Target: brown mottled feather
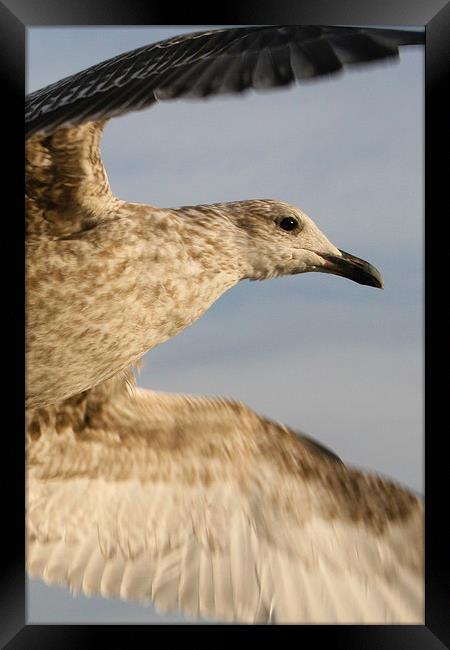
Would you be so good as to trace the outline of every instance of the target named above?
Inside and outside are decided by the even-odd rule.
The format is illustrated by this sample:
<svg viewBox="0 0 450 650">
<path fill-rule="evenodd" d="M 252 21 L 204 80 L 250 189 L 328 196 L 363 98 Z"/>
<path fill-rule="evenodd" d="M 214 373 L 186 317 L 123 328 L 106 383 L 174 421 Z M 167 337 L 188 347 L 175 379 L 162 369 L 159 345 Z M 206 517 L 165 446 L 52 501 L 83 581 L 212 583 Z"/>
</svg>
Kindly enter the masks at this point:
<svg viewBox="0 0 450 650">
<path fill-rule="evenodd" d="M 84 125 L 68 129 L 61 129 L 49 137 L 35 136 L 26 142 L 26 193 L 27 235 L 28 241 L 44 237 L 53 238 L 74 237 L 76 232 L 87 230 L 93 225 L 109 210 L 113 211 L 119 202 L 112 195 L 100 153 L 100 141 L 105 121 L 88 123 Z"/>
<path fill-rule="evenodd" d="M 28 433 L 28 561 L 31 574 L 90 593 L 113 595 L 155 603 L 163 611 L 179 608 L 196 616 L 243 621 L 269 620 L 307 622 L 421 622 L 423 614 L 423 509 L 421 500 L 391 481 L 351 469 L 313 445 L 304 443 L 291 429 L 265 419 L 241 403 L 219 398 L 203 398 L 150 392 L 113 380 L 64 403 L 30 413 Z M 345 605 L 342 601 L 341 588 L 354 594 Z"/>
</svg>

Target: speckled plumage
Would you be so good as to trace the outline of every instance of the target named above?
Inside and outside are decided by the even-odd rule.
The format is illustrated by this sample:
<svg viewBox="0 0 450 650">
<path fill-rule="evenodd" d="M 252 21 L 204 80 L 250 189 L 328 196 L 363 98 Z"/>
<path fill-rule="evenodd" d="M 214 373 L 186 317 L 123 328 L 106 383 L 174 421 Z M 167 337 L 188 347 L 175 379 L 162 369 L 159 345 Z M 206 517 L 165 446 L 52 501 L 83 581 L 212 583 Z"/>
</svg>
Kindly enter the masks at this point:
<svg viewBox="0 0 450 650">
<path fill-rule="evenodd" d="M 31 138 L 27 145 L 28 172 L 27 185 L 28 236 L 27 243 L 27 357 L 28 361 L 27 406 L 34 407 L 56 402 L 93 386 L 130 366 L 148 350 L 171 337 L 198 318 L 221 294 L 243 278 L 261 279 L 308 269 L 307 264 L 322 264 L 311 251 L 340 254 L 305 214 L 284 202 L 257 200 L 173 209 L 128 203 L 112 196 L 98 151 L 99 133 L 104 125 L 90 124 L 58 131 L 52 136 Z M 278 230 L 274 219 L 289 214 L 300 216 L 304 225 L 297 238 Z"/>
<path fill-rule="evenodd" d="M 130 369 L 146 352 L 192 324 L 222 294 L 244 278 L 256 280 L 311 271 L 337 273 L 361 283 L 382 286 L 381 276 L 371 265 L 336 248 L 301 210 L 283 202 L 265 199 L 173 208 L 128 203 L 112 195 L 100 153 L 100 137 L 109 117 L 183 95 L 201 96 L 288 84 L 295 79 L 332 73 L 349 63 L 397 55 L 397 45 L 422 42 L 417 33 L 347 28 L 264 27 L 213 31 L 175 39 L 123 55 L 32 94 L 27 100 L 26 191 L 27 223 L 27 368 L 28 568 L 30 573 L 90 594 L 115 595 L 220 620 L 302 622 L 423 622 L 423 506 L 421 500 L 389 481 L 350 469 L 321 445 L 259 415 L 237 402 L 149 392 L 136 388 Z M 296 223 L 286 231 L 281 224 L 287 217 Z"/>
<path fill-rule="evenodd" d="M 263 418 L 243 404 L 228 400 L 147 392 L 115 379 L 85 394 L 30 414 L 28 457 L 28 569 L 52 584 L 68 584 L 74 591 L 155 603 L 161 611 L 180 609 L 190 615 L 240 621 L 375 623 L 420 623 L 423 619 L 423 508 L 421 500 L 393 482 L 348 468 L 328 451 L 282 425 Z M 204 582 L 206 575 L 214 593 L 209 593 Z"/>
</svg>

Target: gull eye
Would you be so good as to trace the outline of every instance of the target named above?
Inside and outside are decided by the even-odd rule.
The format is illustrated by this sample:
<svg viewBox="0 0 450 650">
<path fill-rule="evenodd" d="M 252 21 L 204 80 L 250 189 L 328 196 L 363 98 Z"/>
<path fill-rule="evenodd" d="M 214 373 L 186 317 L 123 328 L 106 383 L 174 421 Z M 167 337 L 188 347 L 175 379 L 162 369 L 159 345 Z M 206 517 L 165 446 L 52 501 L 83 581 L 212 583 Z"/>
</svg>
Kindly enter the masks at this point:
<svg viewBox="0 0 450 650">
<path fill-rule="evenodd" d="M 283 217 L 279 223 L 280 228 L 281 228 L 286 231 L 291 231 L 297 228 L 299 224 L 298 223 L 297 219 L 293 218 L 295 217 Z"/>
</svg>

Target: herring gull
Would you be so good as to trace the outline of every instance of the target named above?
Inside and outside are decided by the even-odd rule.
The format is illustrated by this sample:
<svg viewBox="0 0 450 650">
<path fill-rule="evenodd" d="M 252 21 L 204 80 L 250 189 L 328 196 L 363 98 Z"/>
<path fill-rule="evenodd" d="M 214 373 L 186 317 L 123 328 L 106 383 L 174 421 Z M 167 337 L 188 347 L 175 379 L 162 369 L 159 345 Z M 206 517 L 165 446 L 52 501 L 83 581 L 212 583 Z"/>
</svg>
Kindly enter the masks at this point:
<svg viewBox="0 0 450 650">
<path fill-rule="evenodd" d="M 219 620 L 295 622 L 423 622 L 423 506 L 421 500 L 393 482 L 346 467 L 333 453 L 312 440 L 263 417 L 236 401 L 148 392 L 136 387 L 129 368 L 148 350 L 190 325 L 225 291 L 243 279 L 259 279 L 313 271 L 334 273 L 367 285 L 382 287 L 381 275 L 372 265 L 335 247 L 304 212 L 281 201 L 257 200 L 169 209 L 123 202 L 112 195 L 99 152 L 100 135 L 109 118 L 165 100 L 286 85 L 302 78 L 331 74 L 348 64 L 398 55 L 398 46 L 423 42 L 421 33 L 390 30 L 294 26 L 221 29 L 176 38 L 121 55 L 27 96 L 27 361 L 28 571 L 50 582 L 69 585 L 74 591 L 155 603 L 156 607 Z"/>
</svg>

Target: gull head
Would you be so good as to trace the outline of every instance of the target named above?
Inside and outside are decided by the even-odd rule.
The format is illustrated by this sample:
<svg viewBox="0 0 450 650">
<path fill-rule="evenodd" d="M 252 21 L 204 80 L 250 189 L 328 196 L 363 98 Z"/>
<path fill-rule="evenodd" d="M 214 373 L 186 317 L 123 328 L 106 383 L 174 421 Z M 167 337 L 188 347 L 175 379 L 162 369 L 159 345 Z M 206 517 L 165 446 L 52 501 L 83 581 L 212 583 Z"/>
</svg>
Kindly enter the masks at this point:
<svg viewBox="0 0 450 650">
<path fill-rule="evenodd" d="M 272 200 L 253 200 L 236 202 L 228 204 L 230 220 L 235 228 L 235 235 L 238 241 L 239 258 L 241 266 L 242 279 L 261 280 L 281 276 L 312 272 L 329 273 L 345 277 L 360 284 L 382 288 L 383 280 L 379 271 L 371 264 L 334 246 L 305 213 L 288 203 Z"/>
</svg>

